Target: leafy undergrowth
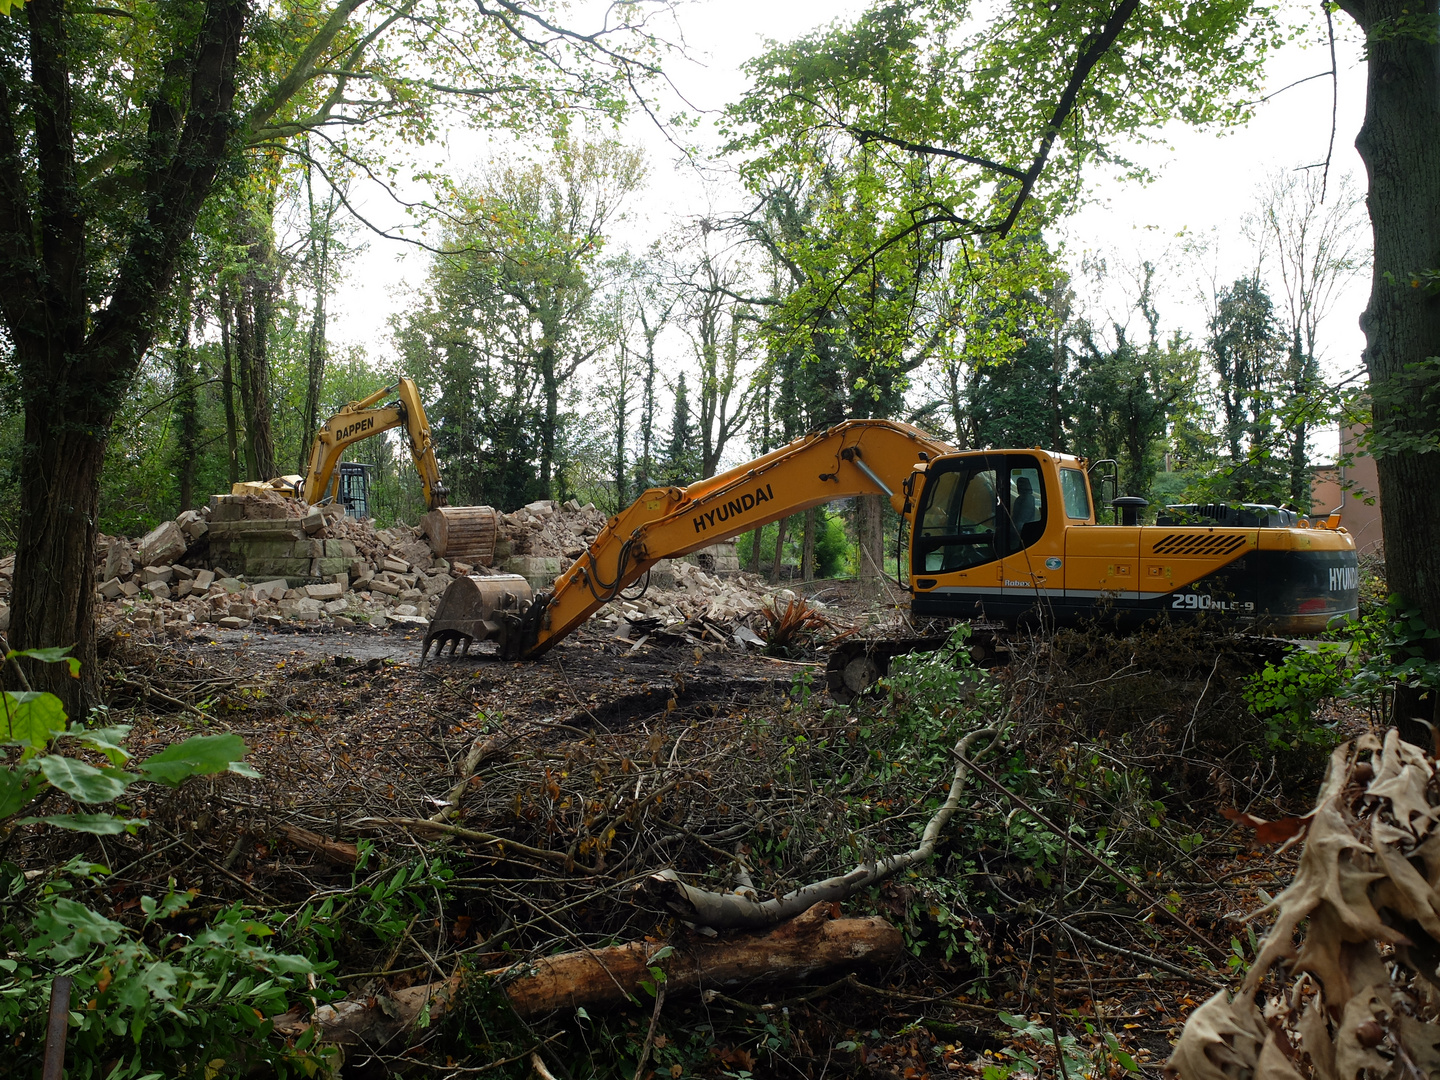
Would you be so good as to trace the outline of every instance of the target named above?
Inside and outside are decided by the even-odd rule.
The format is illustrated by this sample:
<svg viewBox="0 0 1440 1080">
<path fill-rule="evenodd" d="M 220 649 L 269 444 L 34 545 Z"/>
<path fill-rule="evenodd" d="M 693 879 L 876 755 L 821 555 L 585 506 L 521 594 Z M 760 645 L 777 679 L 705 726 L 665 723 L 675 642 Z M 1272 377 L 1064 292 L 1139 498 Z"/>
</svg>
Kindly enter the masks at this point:
<svg viewBox="0 0 1440 1080">
<path fill-rule="evenodd" d="M 370 1001 L 465 970 L 475 973 L 462 1008 L 382 1049 L 347 1049 L 346 1073 L 382 1075 L 423 1064 L 427 1076 L 532 1076 L 534 1053 L 555 1076 L 1057 1076 L 1122 1076 L 1159 1065 L 1189 1011 L 1253 958 L 1253 940 L 1240 920 L 1289 875 L 1288 859 L 1254 850 L 1219 810 L 1283 817 L 1305 781 L 1274 752 L 1259 756 L 1243 688 L 1261 663 L 1232 641 L 1167 628 L 1126 638 L 1076 632 L 1019 643 L 1010 666 L 988 672 L 970 666 L 965 644 L 899 662 L 881 692 L 843 710 L 823 697 L 821 673 L 803 664 L 724 652 L 567 642 L 537 666 L 477 661 L 426 668 L 346 657 L 351 638 L 271 638 L 239 651 L 198 642 L 117 641 L 105 667 L 139 756 L 201 731 L 242 735 L 260 779 L 221 774 L 193 779 L 177 790 L 138 790 L 127 812 L 148 826 L 103 838 L 31 824 L 11 834 L 6 855 L 23 871 L 83 861 L 110 872 L 72 878 L 69 894 L 155 950 L 195 941 L 241 906 L 269 949 L 312 965 L 302 984 L 267 986 L 289 1005 L 345 995 Z M 763 899 L 912 846 L 948 788 L 958 735 L 998 724 L 1000 745 L 981 759 L 935 861 L 846 901 L 846 914 L 882 913 L 906 935 L 907 957 L 889 969 L 828 973 L 806 985 L 733 987 L 703 994 L 520 1022 L 481 973 L 533 956 L 686 933 L 667 912 L 645 907 L 634 885 L 659 868 L 714 890 L 748 879 Z M 185 905 L 154 919 L 151 903 L 184 895 Z M 212 1055 L 217 1076 L 249 1066 Z M 437 817 L 459 833 L 410 824 Z M 273 1040 L 263 1019 L 248 1037 Z"/>
</svg>

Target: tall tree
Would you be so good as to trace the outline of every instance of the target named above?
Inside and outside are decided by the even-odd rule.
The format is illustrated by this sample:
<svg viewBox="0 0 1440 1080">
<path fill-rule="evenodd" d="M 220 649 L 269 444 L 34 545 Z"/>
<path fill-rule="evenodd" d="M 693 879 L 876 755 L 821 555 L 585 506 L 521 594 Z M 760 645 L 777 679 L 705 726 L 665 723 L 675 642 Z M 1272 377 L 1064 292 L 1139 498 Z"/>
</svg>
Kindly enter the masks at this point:
<svg viewBox="0 0 1440 1080">
<path fill-rule="evenodd" d="M 82 678 L 74 683 L 52 665 L 33 665 L 30 682 L 62 694 L 76 716 L 98 695 L 93 630 L 92 565 L 101 469 L 110 424 L 155 336 L 176 265 L 218 174 L 261 143 L 276 151 L 302 131 L 357 130 L 383 116 L 390 132 L 422 135 L 435 129 L 438 96 L 483 124 L 512 119 L 525 128 L 584 102 L 615 114 L 625 106 L 612 78 L 633 86 L 653 74 L 658 39 L 639 22 L 591 36 L 568 30 L 535 8 L 423 8 L 419 1 L 366 18 L 368 0 L 334 0 L 333 5 L 255 14 L 243 0 L 186 0 L 131 9 L 68 6 L 58 0 L 32 0 L 0 21 L 0 314 L 15 351 L 25 425 L 11 644 L 18 647 L 71 645 L 82 662 Z M 243 95 L 237 95 L 242 54 L 248 58 Z"/>
<path fill-rule="evenodd" d="M 1363 235 L 1362 201 L 1348 175 L 1332 181 L 1318 170 L 1274 172 L 1259 190 L 1259 206 L 1246 222 L 1251 239 L 1262 248 L 1264 262 L 1273 262 L 1283 294 L 1285 323 L 1290 343 L 1285 366 L 1283 416 L 1288 448 L 1290 501 L 1302 510 L 1309 511 L 1311 482 L 1307 443 L 1315 427 L 1325 421 L 1318 347 L 1319 327 L 1332 311 L 1341 287 L 1362 269 L 1366 252 Z"/>
<path fill-rule="evenodd" d="M 1440 627 L 1440 545 L 1433 543 L 1434 522 L 1440 519 L 1440 391 L 1440 199 L 1434 194 L 1440 190 L 1440 0 L 1340 0 L 1338 7 L 1352 17 L 1365 36 L 1367 71 L 1366 112 L 1356 143 L 1370 180 L 1367 199 L 1373 242 L 1373 274 L 1370 300 L 1360 322 L 1366 336 L 1365 360 L 1373 403 L 1372 445 L 1379 479 L 1388 585 L 1419 608 L 1430 627 Z M 1397 700 L 1397 715 L 1404 721 L 1417 710 L 1419 702 L 1403 694 Z M 1427 656 L 1440 660 L 1440 638 L 1426 642 Z M 1440 722 L 1440 695 L 1430 705 L 1430 720 Z M 1406 735 L 1424 743 L 1429 732 L 1408 730 Z"/>
<path fill-rule="evenodd" d="M 1206 350 L 1216 377 L 1225 446 L 1228 451 L 1227 483 L 1221 493 L 1229 499 L 1249 500 L 1274 497 L 1284 471 L 1284 488 L 1288 490 L 1288 464 L 1281 465 L 1275 452 L 1280 436 L 1275 415 L 1277 396 L 1283 392 L 1288 357 L 1292 352 L 1269 295 L 1256 273 L 1242 277 L 1219 291 L 1209 323 Z"/>
<path fill-rule="evenodd" d="M 692 415 L 687 386 L 686 373 L 682 371 L 676 381 L 672 403 L 670 432 L 660 466 L 660 478 L 665 484 L 685 486 L 699 479 L 699 461 L 696 452 L 697 432 Z"/>
</svg>

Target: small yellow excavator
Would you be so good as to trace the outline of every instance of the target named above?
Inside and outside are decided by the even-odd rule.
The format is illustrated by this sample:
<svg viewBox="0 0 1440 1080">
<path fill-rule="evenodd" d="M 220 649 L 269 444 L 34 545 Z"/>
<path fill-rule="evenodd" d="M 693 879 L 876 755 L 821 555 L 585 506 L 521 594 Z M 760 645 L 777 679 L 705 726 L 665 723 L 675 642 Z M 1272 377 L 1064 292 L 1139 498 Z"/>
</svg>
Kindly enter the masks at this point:
<svg viewBox="0 0 1440 1080">
<path fill-rule="evenodd" d="M 1272 506 L 1169 508 L 1154 527 L 1137 523 L 1145 499 L 1117 496 L 1110 501 L 1119 524 L 1101 523 L 1091 480 L 1106 476 L 1105 464 L 1037 449 L 959 451 L 906 423 L 855 419 L 803 437 L 758 459 L 687 487 L 652 488 L 608 522 L 587 551 L 556 580 L 551 590 L 534 596 L 522 577 L 456 578 L 438 604 L 421 653 L 493 639 L 503 659 L 536 659 L 663 558 L 679 556 L 837 498 L 879 493 L 887 497 L 910 529 L 908 559 L 901 559 L 915 616 L 990 620 L 1011 625 L 1031 620 L 1066 626 L 1101 614 L 1123 627 L 1161 616 L 1187 620 L 1207 616 L 1273 634 L 1319 633 L 1334 618 L 1359 612 L 1356 545 L 1335 517 L 1314 523 Z M 914 638 L 888 642 L 849 642 L 832 654 L 826 680 L 838 697 L 861 690 L 884 670 L 889 657 L 915 648 Z"/>
<path fill-rule="evenodd" d="M 493 551 L 497 517 L 492 507 L 448 507 L 448 488 L 442 483 L 430 427 L 414 380 L 401 376 L 396 383 L 378 390 L 362 400 L 349 403 L 322 424 L 312 444 L 306 476 L 290 475 L 267 481 L 245 481 L 232 485 L 232 494 L 280 493 L 315 505 L 337 498 L 337 469 L 344 451 L 353 444 L 404 424 L 410 451 L 423 485 L 428 513 L 423 525 L 439 555 L 489 563 Z"/>
</svg>

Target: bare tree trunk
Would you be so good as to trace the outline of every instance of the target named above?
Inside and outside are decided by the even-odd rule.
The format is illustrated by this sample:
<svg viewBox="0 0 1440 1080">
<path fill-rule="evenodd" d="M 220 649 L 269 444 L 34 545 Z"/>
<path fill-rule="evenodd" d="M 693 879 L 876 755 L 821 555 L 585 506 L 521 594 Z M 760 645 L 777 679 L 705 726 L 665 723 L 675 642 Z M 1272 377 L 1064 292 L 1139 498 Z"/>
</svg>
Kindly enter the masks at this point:
<svg viewBox="0 0 1440 1080">
<path fill-rule="evenodd" d="M 489 972 L 521 1017 L 537 1016 L 559 1009 L 615 1007 L 639 994 L 653 963 L 665 970 L 667 992 L 675 994 L 760 982 L 797 982 L 827 971 L 888 963 L 903 955 L 904 940 L 900 932 L 879 916 L 830 920 L 831 905 L 825 903 L 763 933 L 742 933 L 710 939 L 691 934 L 676 935 L 668 959 L 653 960 L 663 943 L 647 941 L 556 955 Z M 423 1014 L 432 1023 L 460 1002 L 464 976 L 458 973 L 446 981 L 401 989 L 380 1005 L 373 994 L 345 1000 L 311 1014 L 308 1004 L 273 1019 L 277 1033 L 296 1038 L 314 1023 L 324 1042 L 382 1045 L 415 1025 Z"/>
<path fill-rule="evenodd" d="M 763 558 L 761 548 L 763 537 L 763 527 L 755 530 L 752 535 L 753 539 L 750 567 L 750 571 L 758 575 L 761 571 Z"/>
<path fill-rule="evenodd" d="M 881 495 L 863 495 L 859 499 L 858 525 L 859 557 L 858 577 L 863 586 L 878 591 L 883 577 L 883 548 Z"/>
<path fill-rule="evenodd" d="M 227 285 L 222 282 L 220 292 L 221 335 L 223 360 L 222 377 L 222 394 L 226 423 L 226 442 L 228 457 L 228 480 L 233 486 L 240 478 L 239 439 L 237 415 L 235 403 L 235 383 L 231 329 L 233 318 L 233 306 Z"/>
<path fill-rule="evenodd" d="M 1379 479 L 1388 586 L 1420 610 L 1429 627 L 1440 627 L 1440 546 L 1433 535 L 1440 508 L 1440 454 L 1413 452 L 1414 443 L 1430 441 L 1440 426 L 1440 374 L 1426 358 L 1440 357 L 1440 298 L 1411 284 L 1418 272 L 1435 267 L 1440 242 L 1440 86 L 1440 45 L 1431 34 L 1393 32 L 1396 25 L 1433 25 L 1440 11 L 1436 0 L 1342 0 L 1340 5 L 1367 33 L 1367 111 L 1356 143 L 1369 177 L 1368 203 L 1374 242 L 1372 293 L 1361 323 L 1366 336 L 1365 358 L 1373 402 L 1374 455 Z M 1429 747 L 1430 731 L 1410 718 L 1436 719 L 1436 705 L 1411 694 L 1396 694 L 1396 717 L 1407 740 Z M 1440 660 L 1440 638 L 1426 641 L 1427 658 Z"/>
<path fill-rule="evenodd" d="M 268 219 L 263 227 L 247 226 L 249 260 L 240 281 L 240 295 L 237 307 L 236 340 L 239 367 L 241 402 L 245 420 L 245 436 L 248 479 L 265 480 L 277 476 L 272 427 L 268 334 L 272 321 L 276 266 Z"/>
<path fill-rule="evenodd" d="M 174 352 L 174 376 L 178 418 L 176 469 L 179 488 L 179 506 L 181 511 L 192 508 L 194 497 L 194 482 L 198 453 L 198 394 L 196 382 L 197 375 L 191 342 L 191 305 L 193 284 L 187 276 L 182 290 L 177 340 Z"/>
<path fill-rule="evenodd" d="M 775 583 L 780 582 L 783 560 L 783 554 L 789 520 L 781 517 L 776 523 L 777 528 L 776 543 L 770 575 L 770 582 Z"/>
<path fill-rule="evenodd" d="M 333 228 L 334 192 L 329 199 L 318 239 L 315 235 L 317 219 L 312 170 L 307 162 L 305 178 L 310 227 L 310 241 L 314 255 L 313 267 L 314 305 L 307 347 L 307 387 L 303 418 L 303 432 L 298 451 L 297 473 L 303 475 L 308 471 L 310 450 L 318 425 L 319 402 L 326 361 L 326 296 L 328 285 L 329 251 Z"/>
<path fill-rule="evenodd" d="M 819 509 L 813 507 L 805 511 L 804 517 L 800 577 L 802 581 L 808 582 L 815 578 L 816 548 L 816 537 L 819 514 Z"/>
</svg>

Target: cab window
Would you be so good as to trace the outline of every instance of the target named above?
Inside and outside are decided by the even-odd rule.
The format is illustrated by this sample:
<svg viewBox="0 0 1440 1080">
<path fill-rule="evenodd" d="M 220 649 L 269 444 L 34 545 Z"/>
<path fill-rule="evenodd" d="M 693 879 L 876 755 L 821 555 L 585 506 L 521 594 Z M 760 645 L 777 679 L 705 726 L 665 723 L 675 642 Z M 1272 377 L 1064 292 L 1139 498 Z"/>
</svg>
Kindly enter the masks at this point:
<svg viewBox="0 0 1440 1080">
<path fill-rule="evenodd" d="M 1047 513 L 1044 485 L 1038 460 L 1031 456 L 1013 455 L 1006 458 L 1003 508 L 1006 512 L 1002 534 L 1002 550 L 1008 554 L 1027 548 L 1038 541 L 1044 533 Z"/>
<path fill-rule="evenodd" d="M 955 467 L 931 476 L 924 491 L 913 552 L 912 572 L 918 574 L 944 572 L 965 569 L 995 560 L 998 476 L 994 463 L 988 459 L 978 458 L 961 462 Z"/>
<path fill-rule="evenodd" d="M 1060 483 L 1066 516 L 1072 519 L 1088 520 L 1091 515 L 1089 488 L 1085 473 L 1079 469 L 1063 468 L 1060 471 Z"/>
</svg>

